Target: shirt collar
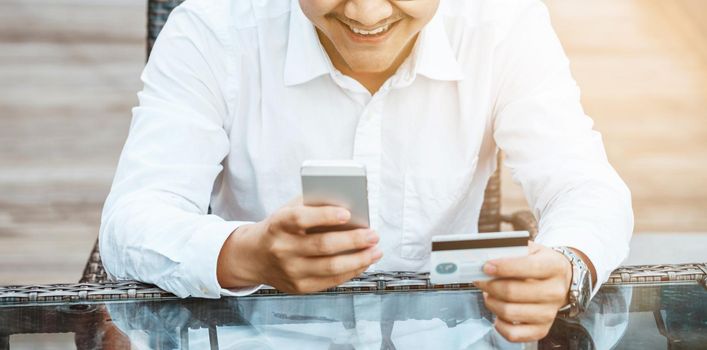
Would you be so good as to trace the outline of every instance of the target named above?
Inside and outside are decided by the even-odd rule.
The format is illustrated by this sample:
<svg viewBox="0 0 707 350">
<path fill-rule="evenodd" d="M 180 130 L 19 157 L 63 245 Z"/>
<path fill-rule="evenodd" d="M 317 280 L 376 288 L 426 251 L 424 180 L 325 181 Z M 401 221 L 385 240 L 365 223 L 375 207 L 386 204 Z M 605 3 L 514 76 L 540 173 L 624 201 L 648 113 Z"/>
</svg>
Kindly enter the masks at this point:
<svg viewBox="0 0 707 350">
<path fill-rule="evenodd" d="M 297 0 L 292 0 L 288 44 L 284 72 L 284 85 L 291 86 L 305 83 L 322 75 L 330 74 L 333 68 L 329 59 L 319 40 L 315 27 L 302 11 Z M 434 80 L 451 81 L 463 80 L 463 76 L 461 67 L 453 52 L 443 21 L 441 11 L 438 11 L 433 18 L 421 32 L 414 50 L 412 59 L 414 63 L 413 76 L 420 74 Z"/>
<path fill-rule="evenodd" d="M 442 11 L 438 10 L 433 18 L 421 32 L 414 53 L 414 72 L 434 80 L 449 81 L 458 81 L 464 78 L 462 69 L 455 55 L 445 28 L 442 16 Z"/>
<path fill-rule="evenodd" d="M 284 76 L 284 85 L 289 86 L 296 85 L 304 83 L 326 74 L 330 73 L 329 62 L 325 52 L 320 43 L 315 27 L 302 11 L 297 0 L 293 0 L 291 8 L 289 34 L 287 50 L 285 61 Z"/>
</svg>

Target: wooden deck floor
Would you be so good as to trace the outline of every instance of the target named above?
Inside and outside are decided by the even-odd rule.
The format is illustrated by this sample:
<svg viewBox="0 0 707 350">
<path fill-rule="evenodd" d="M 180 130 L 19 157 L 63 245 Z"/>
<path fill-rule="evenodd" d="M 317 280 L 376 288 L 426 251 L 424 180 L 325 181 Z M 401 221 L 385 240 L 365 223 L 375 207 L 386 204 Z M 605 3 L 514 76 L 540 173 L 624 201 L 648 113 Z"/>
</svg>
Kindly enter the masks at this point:
<svg viewBox="0 0 707 350">
<path fill-rule="evenodd" d="M 77 280 L 98 229 L 101 206 L 109 188 L 122 143 L 127 133 L 144 57 L 144 2 L 140 0 L 0 0 L 0 284 L 65 282 Z M 707 4 L 701 0 L 638 0 L 614 1 L 548 0 L 560 35 L 573 62 L 573 69 L 583 91 L 585 107 L 604 136 L 610 158 L 634 192 L 637 231 L 707 231 L 707 124 Z M 504 200 L 508 209 L 525 206 L 521 191 L 506 180 Z"/>
<path fill-rule="evenodd" d="M 583 102 L 587 113 L 594 118 L 598 130 L 602 132 L 610 160 L 632 190 L 636 217 L 636 232 L 655 231 L 707 231 L 707 186 L 702 185 L 707 179 L 707 2 L 699 0 L 676 0 L 594 1 L 590 4 L 577 0 L 552 0 L 547 2 L 552 11 L 555 26 L 572 62 L 573 71 L 583 92 Z M 508 186 L 507 203 L 514 205 L 525 204 L 518 187 Z"/>
</svg>

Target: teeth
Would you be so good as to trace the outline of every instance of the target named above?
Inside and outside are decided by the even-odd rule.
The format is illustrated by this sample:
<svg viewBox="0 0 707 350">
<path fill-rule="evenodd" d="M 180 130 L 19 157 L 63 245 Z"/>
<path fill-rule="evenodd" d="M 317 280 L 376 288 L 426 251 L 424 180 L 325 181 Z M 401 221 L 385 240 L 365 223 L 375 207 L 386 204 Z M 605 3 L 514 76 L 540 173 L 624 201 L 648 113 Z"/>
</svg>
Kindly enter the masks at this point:
<svg viewBox="0 0 707 350">
<path fill-rule="evenodd" d="M 364 30 L 351 26 L 349 26 L 352 31 L 357 34 L 362 35 L 375 35 L 380 34 L 388 30 L 390 26 L 389 24 L 384 26 L 383 26 L 370 31 Z"/>
</svg>

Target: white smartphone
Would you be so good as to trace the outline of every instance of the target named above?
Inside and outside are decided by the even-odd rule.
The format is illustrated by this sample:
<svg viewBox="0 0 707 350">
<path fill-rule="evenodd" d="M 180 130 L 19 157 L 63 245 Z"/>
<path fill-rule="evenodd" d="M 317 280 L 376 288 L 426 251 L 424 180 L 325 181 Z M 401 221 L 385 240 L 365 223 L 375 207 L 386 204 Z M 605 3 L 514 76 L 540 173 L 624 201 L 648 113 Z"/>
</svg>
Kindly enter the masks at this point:
<svg viewBox="0 0 707 350">
<path fill-rule="evenodd" d="M 313 233 L 318 232 L 341 231 L 359 228 L 366 228 L 370 226 L 368 205 L 366 169 L 363 164 L 350 160 L 310 160 L 303 163 L 301 169 L 301 175 L 304 204 L 310 206 L 320 206 L 329 205 L 342 207 L 348 209 L 352 215 L 348 224 L 335 226 L 314 228 L 307 231 Z"/>
</svg>

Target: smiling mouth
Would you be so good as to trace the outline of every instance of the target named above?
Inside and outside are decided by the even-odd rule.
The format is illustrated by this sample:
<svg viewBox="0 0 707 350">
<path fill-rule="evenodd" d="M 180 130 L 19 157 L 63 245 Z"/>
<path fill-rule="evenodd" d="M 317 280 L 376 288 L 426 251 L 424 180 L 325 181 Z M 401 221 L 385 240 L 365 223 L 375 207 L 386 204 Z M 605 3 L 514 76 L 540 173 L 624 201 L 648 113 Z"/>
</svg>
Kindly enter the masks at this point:
<svg viewBox="0 0 707 350">
<path fill-rule="evenodd" d="M 374 28 L 369 29 L 365 29 L 349 23 L 344 22 L 340 19 L 338 19 L 341 24 L 345 27 L 353 34 L 360 37 L 365 38 L 374 38 L 383 36 L 389 32 L 392 28 L 396 26 L 400 19 L 396 20 Z"/>
<path fill-rule="evenodd" d="M 382 34 L 386 32 L 390 29 L 391 25 L 392 24 L 387 24 L 371 30 L 366 30 L 358 28 L 354 26 L 348 25 L 348 26 L 352 32 L 359 35 L 366 36 L 374 36 Z"/>
</svg>

